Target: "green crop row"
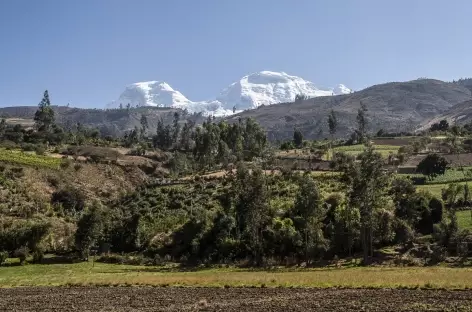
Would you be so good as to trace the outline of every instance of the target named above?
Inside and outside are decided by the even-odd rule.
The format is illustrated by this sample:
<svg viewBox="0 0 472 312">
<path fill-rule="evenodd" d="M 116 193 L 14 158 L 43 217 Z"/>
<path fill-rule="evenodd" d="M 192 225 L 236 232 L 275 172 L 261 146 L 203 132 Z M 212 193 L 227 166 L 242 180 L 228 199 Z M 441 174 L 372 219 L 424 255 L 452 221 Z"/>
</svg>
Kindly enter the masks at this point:
<svg viewBox="0 0 472 312">
<path fill-rule="evenodd" d="M 13 164 L 24 165 L 29 166 L 44 167 L 56 169 L 60 168 L 61 159 L 38 155 L 31 153 L 27 153 L 17 150 L 12 150 L 0 149 L 0 162 L 5 162 Z"/>
</svg>

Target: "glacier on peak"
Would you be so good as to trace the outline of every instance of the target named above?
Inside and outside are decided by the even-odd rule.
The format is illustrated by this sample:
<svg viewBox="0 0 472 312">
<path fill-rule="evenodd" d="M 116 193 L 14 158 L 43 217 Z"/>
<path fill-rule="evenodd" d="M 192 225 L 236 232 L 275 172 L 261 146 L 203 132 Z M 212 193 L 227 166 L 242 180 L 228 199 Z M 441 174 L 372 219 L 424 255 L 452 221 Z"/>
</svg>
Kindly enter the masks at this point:
<svg viewBox="0 0 472 312">
<path fill-rule="evenodd" d="M 108 108 L 115 108 L 121 106 L 119 105 L 125 106 L 129 104 L 133 107 L 140 106 L 169 107 L 176 105 L 182 105 L 192 103 L 181 93 L 173 89 L 170 85 L 165 82 L 157 81 L 147 81 L 145 82 L 139 82 L 128 85 L 116 101 L 114 101 L 107 105 Z"/>
<path fill-rule="evenodd" d="M 107 105 L 108 108 L 115 108 L 121 105 L 125 106 L 129 104 L 134 107 L 139 106 L 170 107 L 185 109 L 191 113 L 201 113 L 205 115 L 224 116 L 239 112 L 243 110 L 256 108 L 262 105 L 268 105 L 294 101 L 297 95 L 302 94 L 310 98 L 321 96 L 328 96 L 351 93 L 350 89 L 341 84 L 332 89 L 319 89 L 311 82 L 299 77 L 289 75 L 284 72 L 262 71 L 247 75 L 222 90 L 215 100 L 207 101 L 191 101 L 178 91 L 174 90 L 169 84 L 161 81 L 151 81 L 134 83 L 127 86 L 118 99 Z"/>
</svg>

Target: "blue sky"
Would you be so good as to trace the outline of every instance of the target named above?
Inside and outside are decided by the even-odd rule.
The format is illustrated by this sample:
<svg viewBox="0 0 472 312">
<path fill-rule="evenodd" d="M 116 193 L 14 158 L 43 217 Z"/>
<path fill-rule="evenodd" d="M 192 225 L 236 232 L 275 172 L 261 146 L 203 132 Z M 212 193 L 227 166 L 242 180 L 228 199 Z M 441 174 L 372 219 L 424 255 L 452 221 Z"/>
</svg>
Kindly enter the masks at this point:
<svg viewBox="0 0 472 312">
<path fill-rule="evenodd" d="M 163 80 L 192 100 L 205 100 L 216 96 L 222 88 L 246 74 L 262 70 L 284 71 L 312 81 L 320 87 L 330 87 L 341 82 L 357 90 L 378 83 L 428 77 L 448 80 L 472 76 L 472 34 L 471 30 L 472 0 L 397 0 L 393 1 L 363 0 L 128 0 L 0 0 L 0 106 L 17 105 L 37 105 L 45 88 L 50 91 L 53 104 L 68 104 L 80 107 L 102 107 L 110 101 L 116 99 L 127 84 L 147 80 Z"/>
</svg>

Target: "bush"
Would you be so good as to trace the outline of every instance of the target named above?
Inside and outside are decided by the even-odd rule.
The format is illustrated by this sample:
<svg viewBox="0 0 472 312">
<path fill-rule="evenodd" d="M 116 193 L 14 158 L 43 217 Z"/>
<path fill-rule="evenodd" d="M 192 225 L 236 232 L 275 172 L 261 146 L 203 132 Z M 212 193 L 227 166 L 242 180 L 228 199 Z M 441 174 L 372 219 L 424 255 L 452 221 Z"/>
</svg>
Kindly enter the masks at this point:
<svg viewBox="0 0 472 312">
<path fill-rule="evenodd" d="M 59 185 L 59 181 L 58 177 L 50 175 L 50 176 L 47 177 L 47 180 L 49 184 L 53 187 L 57 188 Z"/>
<path fill-rule="evenodd" d="M 60 167 L 63 169 L 67 169 L 71 164 L 72 162 L 71 160 L 67 158 L 67 155 L 65 159 L 64 157 L 61 161 Z"/>
<path fill-rule="evenodd" d="M 9 255 L 8 252 L 4 251 L 0 251 L 0 265 L 4 264 L 8 258 Z"/>
<path fill-rule="evenodd" d="M 29 255 L 29 250 L 27 247 L 23 246 L 24 247 L 21 247 L 16 250 L 15 249 L 14 256 L 20 259 L 20 265 L 23 265 Z"/>
<path fill-rule="evenodd" d="M 32 258 L 33 263 L 41 263 L 44 257 L 44 253 L 42 249 L 36 249 L 32 254 L 33 260 Z"/>
<path fill-rule="evenodd" d="M 37 146 L 35 149 L 35 153 L 38 155 L 44 155 L 46 151 L 46 149 L 45 148 L 41 146 Z"/>
<path fill-rule="evenodd" d="M 21 149 L 24 151 L 35 151 L 36 149 L 36 145 L 35 145 L 31 143 L 25 143 L 21 145 Z"/>
<path fill-rule="evenodd" d="M 401 219 L 397 219 L 394 225 L 395 237 L 395 241 L 398 243 L 407 244 L 411 242 L 414 238 L 415 234 L 413 229 L 411 227 L 406 221 Z"/>
<path fill-rule="evenodd" d="M 426 183 L 426 177 L 411 176 L 413 177 L 410 178 L 413 184 L 416 185 L 425 185 Z"/>
<path fill-rule="evenodd" d="M 68 188 L 57 191 L 52 194 L 51 200 L 51 204 L 56 205 L 61 205 L 68 212 L 73 212 L 71 213 L 79 212 L 83 210 L 85 206 L 85 200 L 86 200 L 84 195 L 81 191 L 77 189 L 72 187 L 68 187 Z"/>
<path fill-rule="evenodd" d="M 12 167 L 11 169 L 10 167 L 10 171 L 13 177 L 16 178 L 20 178 L 24 176 L 24 169 L 21 167 Z"/>
</svg>

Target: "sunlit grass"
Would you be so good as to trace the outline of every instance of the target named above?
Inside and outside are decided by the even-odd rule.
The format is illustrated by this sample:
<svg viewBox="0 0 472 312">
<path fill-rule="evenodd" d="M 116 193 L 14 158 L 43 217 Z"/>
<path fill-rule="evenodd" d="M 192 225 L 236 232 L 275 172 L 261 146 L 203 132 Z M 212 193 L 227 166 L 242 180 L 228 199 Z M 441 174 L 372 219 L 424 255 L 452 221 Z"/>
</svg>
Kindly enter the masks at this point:
<svg viewBox="0 0 472 312">
<path fill-rule="evenodd" d="M 351 155 L 356 156 L 361 153 L 365 150 L 365 146 L 362 144 L 358 144 L 356 145 L 338 146 L 328 151 L 323 157 L 326 160 L 332 159 L 333 155 L 338 152 L 342 152 Z M 376 152 L 381 153 L 382 157 L 387 158 L 391 154 L 396 154 L 400 146 L 390 145 L 373 145 Z"/>
<path fill-rule="evenodd" d="M 450 183 L 446 183 L 444 184 L 435 184 L 421 185 L 417 185 L 417 190 L 423 190 L 431 192 L 434 196 L 441 198 L 442 193 L 442 189 L 447 189 Z M 468 182 L 462 182 L 456 183 L 462 185 L 463 185 L 467 183 L 470 186 L 468 187 L 472 187 L 472 181 Z"/>
<path fill-rule="evenodd" d="M 61 163 L 61 159 L 45 156 L 37 155 L 33 153 L 29 153 L 18 150 L 8 150 L 0 147 L 0 162 L 5 162 L 13 164 L 22 165 L 32 166 L 43 167 L 58 169 Z"/>
<path fill-rule="evenodd" d="M 472 214 L 471 210 L 463 210 L 465 211 L 460 211 L 456 212 L 457 219 L 458 223 L 459 229 L 467 229 L 472 230 Z"/>
<path fill-rule="evenodd" d="M 236 269 L 208 269 L 185 272 L 171 270 L 167 272 L 165 268 L 95 263 L 93 267 L 91 263 L 34 265 L 6 267 L 0 269 L 0 287 L 62 285 L 139 285 L 170 286 L 205 286 L 210 287 L 239 286 L 296 287 L 422 287 L 426 285 L 443 288 L 467 288 L 472 287 L 472 269 L 464 268 L 429 267 L 413 268 L 391 267 L 365 267 L 292 270 L 288 269 L 263 271 Z"/>
</svg>

